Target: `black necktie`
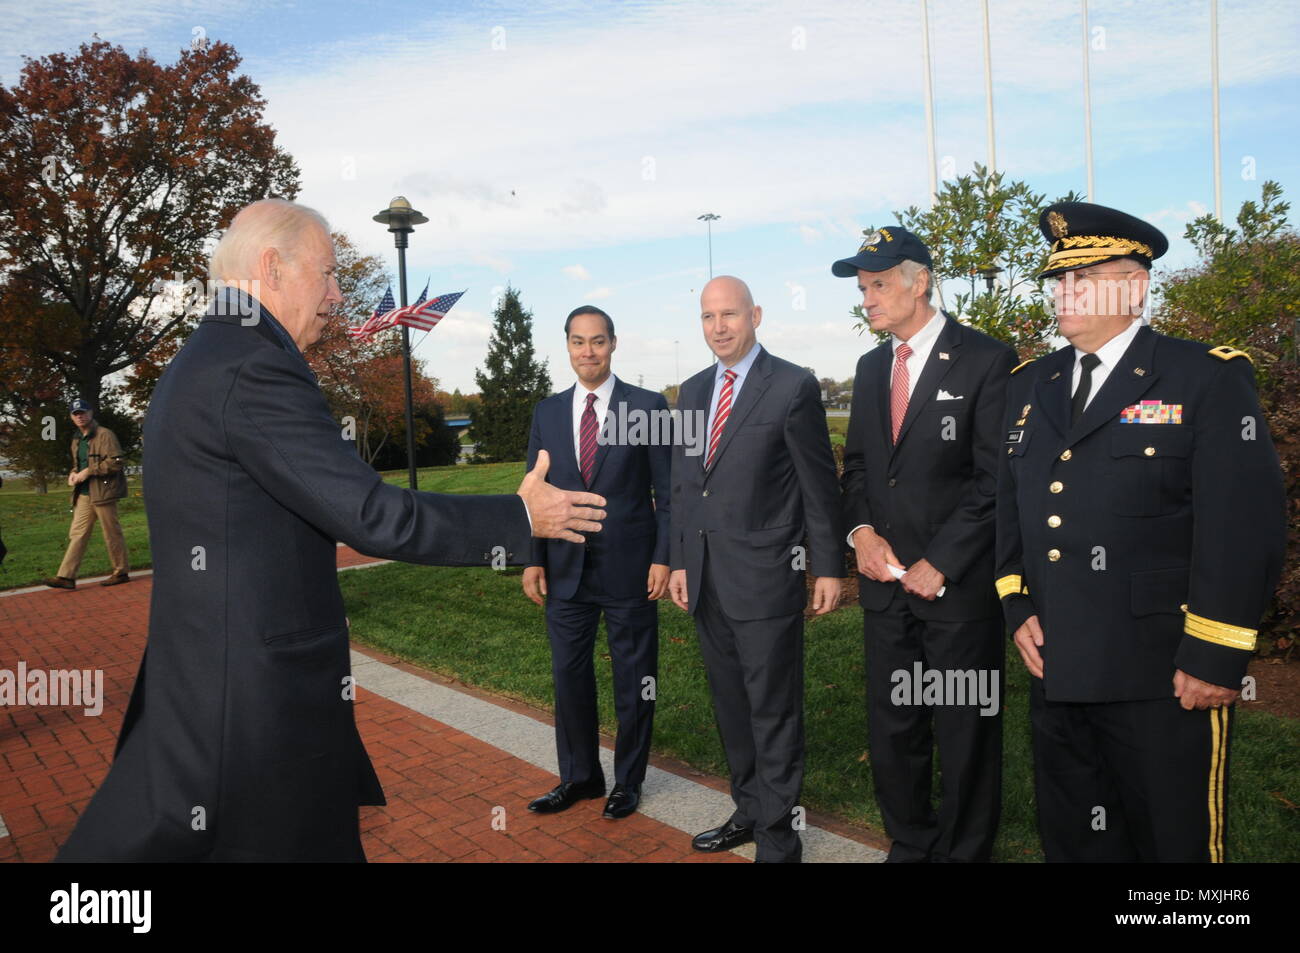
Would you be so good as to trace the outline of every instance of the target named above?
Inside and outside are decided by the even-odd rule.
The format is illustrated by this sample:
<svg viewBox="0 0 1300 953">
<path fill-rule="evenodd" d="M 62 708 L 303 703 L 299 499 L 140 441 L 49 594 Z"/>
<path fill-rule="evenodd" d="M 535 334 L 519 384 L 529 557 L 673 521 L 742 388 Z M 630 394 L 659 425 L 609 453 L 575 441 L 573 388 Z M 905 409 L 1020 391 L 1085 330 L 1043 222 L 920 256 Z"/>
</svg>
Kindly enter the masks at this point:
<svg viewBox="0 0 1300 953">
<path fill-rule="evenodd" d="M 1083 412 L 1091 390 L 1091 375 L 1094 368 L 1100 363 L 1100 359 L 1094 354 L 1088 353 L 1081 358 L 1081 374 L 1078 386 L 1073 396 L 1071 424 L 1077 423 Z"/>
</svg>

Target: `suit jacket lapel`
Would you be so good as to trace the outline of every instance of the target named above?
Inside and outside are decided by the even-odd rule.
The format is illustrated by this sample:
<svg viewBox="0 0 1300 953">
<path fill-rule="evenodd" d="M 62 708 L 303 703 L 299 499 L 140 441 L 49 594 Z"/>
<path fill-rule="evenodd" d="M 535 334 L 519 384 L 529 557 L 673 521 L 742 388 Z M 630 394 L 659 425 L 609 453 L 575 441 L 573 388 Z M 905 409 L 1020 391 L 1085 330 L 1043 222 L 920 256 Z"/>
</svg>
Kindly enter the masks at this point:
<svg viewBox="0 0 1300 953">
<path fill-rule="evenodd" d="M 909 399 L 907 408 L 894 449 L 901 445 L 912 423 L 919 414 L 920 410 L 938 390 L 940 384 L 960 357 L 961 332 L 960 326 L 944 312 L 944 323 L 932 347 L 928 358 Z"/>
<path fill-rule="evenodd" d="M 699 413 L 703 420 L 703 450 L 691 460 L 690 465 L 698 467 L 702 476 L 705 470 L 709 437 L 708 428 L 708 413 L 712 398 L 713 389 L 716 385 L 715 368 L 710 368 L 710 375 L 707 379 L 707 385 L 702 383 L 688 394 L 688 387 L 684 383 L 679 399 L 679 404 L 684 414 Z"/>
<path fill-rule="evenodd" d="M 562 435 L 560 439 L 560 452 L 564 453 L 563 466 L 577 472 L 579 481 L 581 481 L 581 472 L 577 460 L 577 450 L 574 440 L 573 420 L 572 419 L 575 385 L 562 392 L 562 399 L 557 408 L 555 425 L 559 427 Z M 556 468 L 557 462 L 553 457 L 551 464 L 552 472 Z"/>
<path fill-rule="evenodd" d="M 891 383 L 890 377 L 893 359 L 892 337 L 876 348 L 874 353 L 878 355 L 874 370 L 876 374 L 876 390 L 877 416 L 881 446 L 892 452 L 892 431 L 890 411 Z"/>
<path fill-rule="evenodd" d="M 611 428 L 606 431 L 611 437 L 617 439 L 617 421 L 616 414 L 620 401 L 626 402 L 628 396 L 626 386 L 621 380 L 615 377 L 615 382 L 611 393 L 603 428 Z M 611 448 L 611 443 L 604 443 L 600 442 L 598 430 L 598 443 L 593 468 L 591 485 L 594 486 L 602 466 Z"/>
<path fill-rule="evenodd" d="M 1109 371 L 1101 388 L 1092 399 L 1078 421 L 1067 433 L 1070 444 L 1076 444 L 1107 422 L 1116 418 L 1124 408 L 1136 402 L 1158 378 L 1153 365 L 1155 334 L 1144 325 L 1138 332 L 1115 366 Z"/>
<path fill-rule="evenodd" d="M 1072 347 L 1068 346 L 1043 359 L 1046 363 L 1035 388 L 1035 399 L 1038 410 L 1046 416 L 1053 427 L 1063 436 L 1069 431 L 1072 376 L 1074 352 Z"/>
<path fill-rule="evenodd" d="M 760 349 L 747 377 L 742 385 L 739 397 L 735 399 L 727 420 L 715 454 L 711 471 L 725 452 L 734 435 L 743 423 L 769 385 L 768 379 L 771 370 L 767 352 L 757 345 Z"/>
</svg>

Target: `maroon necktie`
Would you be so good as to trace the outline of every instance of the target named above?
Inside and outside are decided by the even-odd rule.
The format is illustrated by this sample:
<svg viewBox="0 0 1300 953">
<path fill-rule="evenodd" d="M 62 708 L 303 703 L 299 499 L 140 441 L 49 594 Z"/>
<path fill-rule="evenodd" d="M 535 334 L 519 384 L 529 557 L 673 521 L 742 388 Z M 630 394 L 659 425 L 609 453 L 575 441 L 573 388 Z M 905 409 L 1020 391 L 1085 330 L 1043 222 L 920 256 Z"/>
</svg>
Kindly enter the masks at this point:
<svg viewBox="0 0 1300 953">
<path fill-rule="evenodd" d="M 588 393 L 586 400 L 586 407 L 580 419 L 580 467 L 585 485 L 590 488 L 592 480 L 597 443 L 596 437 L 598 428 L 594 406 L 598 394 L 594 393 Z"/>
<path fill-rule="evenodd" d="M 711 431 L 708 455 L 706 461 L 706 468 L 711 466 L 732 405 L 733 395 L 733 385 L 737 375 L 733 370 L 726 370 L 724 374 L 724 381 L 720 394 L 714 422 Z"/>
<path fill-rule="evenodd" d="M 909 400 L 909 374 L 906 362 L 913 352 L 908 343 L 901 343 L 897 348 L 892 380 L 891 399 L 892 440 L 895 445 L 898 440 L 902 424 L 906 414 Z"/>
</svg>

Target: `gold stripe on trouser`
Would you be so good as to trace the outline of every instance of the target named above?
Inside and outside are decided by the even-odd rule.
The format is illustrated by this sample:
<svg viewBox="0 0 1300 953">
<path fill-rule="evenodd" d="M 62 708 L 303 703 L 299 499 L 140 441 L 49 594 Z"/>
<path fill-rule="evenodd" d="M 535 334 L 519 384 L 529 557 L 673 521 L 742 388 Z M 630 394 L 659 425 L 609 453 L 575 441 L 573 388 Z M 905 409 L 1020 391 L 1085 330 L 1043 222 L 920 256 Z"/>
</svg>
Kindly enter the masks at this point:
<svg viewBox="0 0 1300 953">
<path fill-rule="evenodd" d="M 1209 709 L 1211 732 L 1211 748 L 1208 798 L 1209 820 L 1209 858 L 1211 863 L 1222 863 L 1224 850 L 1224 787 L 1228 741 L 1228 710 L 1226 705 Z"/>
</svg>

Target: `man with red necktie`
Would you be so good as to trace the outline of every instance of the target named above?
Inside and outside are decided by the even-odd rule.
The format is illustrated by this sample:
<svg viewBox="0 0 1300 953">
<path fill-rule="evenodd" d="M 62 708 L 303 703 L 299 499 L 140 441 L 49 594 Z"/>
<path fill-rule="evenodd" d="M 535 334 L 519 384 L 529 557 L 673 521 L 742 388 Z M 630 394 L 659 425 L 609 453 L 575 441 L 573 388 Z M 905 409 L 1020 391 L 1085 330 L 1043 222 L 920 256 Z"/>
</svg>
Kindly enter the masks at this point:
<svg viewBox="0 0 1300 953">
<path fill-rule="evenodd" d="M 539 402 L 535 410 L 528 450 L 529 464 L 545 449 L 553 462 L 547 480 L 563 489 L 584 490 L 600 486 L 609 504 L 602 534 L 589 536 L 585 543 L 536 541 L 522 581 L 525 595 L 544 607 L 552 655 L 556 705 L 556 738 L 561 784 L 528 804 L 531 811 L 548 814 L 566 810 L 581 800 L 605 797 L 606 783 L 599 757 L 597 700 L 593 653 L 599 620 L 604 614 L 611 657 L 618 731 L 615 744 L 615 782 L 602 815 L 610 820 L 626 817 L 638 808 L 649 756 L 656 690 L 658 637 L 656 600 L 665 594 L 668 582 L 670 449 L 666 441 L 617 444 L 619 438 L 638 431 L 617 424 L 644 416 L 651 421 L 668 416 L 664 396 L 624 383 L 611 373 L 611 359 L 617 343 L 611 318 L 601 309 L 586 305 L 573 311 L 564 324 L 568 353 L 577 378 L 575 386 Z"/>
<path fill-rule="evenodd" d="M 700 297 L 705 340 L 719 362 L 682 383 L 677 406 L 682 415 L 708 424 L 697 430 L 684 418 L 683 433 L 708 432 L 707 446 L 673 446 L 673 511 L 670 591 L 675 604 L 694 615 L 718 725 L 730 769 L 735 812 L 723 825 L 695 836 L 694 849 L 719 852 L 755 840 L 758 862 L 800 862 L 798 798 L 803 774 L 803 612 L 807 601 L 805 568 L 814 575 L 813 606 L 819 615 L 833 610 L 841 595 L 844 560 L 835 467 L 819 385 L 810 372 L 769 354 L 755 341 L 762 314 L 743 281 L 725 276 L 711 280 Z"/>
<path fill-rule="evenodd" d="M 1006 385 L 1016 355 L 1010 347 L 952 319 L 931 304 L 934 280 L 929 249 L 907 229 L 888 226 L 868 235 L 856 255 L 833 264 L 833 274 L 857 279 L 870 329 L 890 336 L 861 357 L 857 367 L 842 477 L 844 521 L 857 562 L 867 665 L 870 759 L 876 795 L 891 843 L 890 862 L 988 861 L 999 819 L 1001 739 L 1000 700 L 1004 652 L 1002 622 L 992 577 L 997 462 Z M 899 687 L 939 672 L 945 684 L 984 684 L 986 689 L 935 699 Z M 937 744 L 942 772 L 942 794 L 937 812 L 931 802 L 932 750 Z"/>
</svg>

